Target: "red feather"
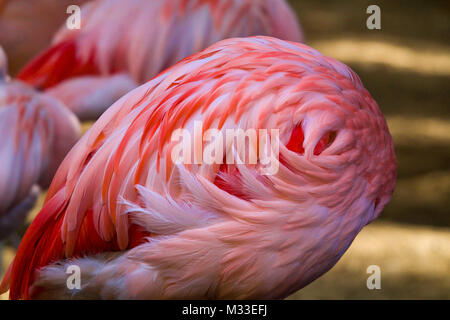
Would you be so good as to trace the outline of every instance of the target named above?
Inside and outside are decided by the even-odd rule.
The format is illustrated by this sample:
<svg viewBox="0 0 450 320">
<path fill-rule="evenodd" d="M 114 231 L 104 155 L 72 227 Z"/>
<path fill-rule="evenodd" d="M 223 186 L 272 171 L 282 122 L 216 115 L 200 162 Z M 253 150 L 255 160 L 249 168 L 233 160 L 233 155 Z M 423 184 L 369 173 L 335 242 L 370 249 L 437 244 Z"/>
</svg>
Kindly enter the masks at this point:
<svg viewBox="0 0 450 320">
<path fill-rule="evenodd" d="M 17 78 L 37 88 L 44 90 L 53 86 L 69 78 L 77 76 L 97 74 L 98 70 L 94 62 L 94 54 L 91 54 L 87 61 L 81 61 L 77 55 L 78 49 L 76 39 L 70 39 L 51 47 L 29 63 L 18 73 Z"/>
<path fill-rule="evenodd" d="M 61 228 L 65 213 L 67 202 L 65 195 L 65 190 L 61 188 L 44 206 L 30 226 L 24 237 L 17 253 L 15 259 L 3 281 L 0 288 L 5 288 L 10 282 L 10 299 L 27 299 L 31 298 L 29 291 L 30 285 L 34 282 L 35 271 L 42 267 L 65 258 L 65 250 L 61 235 Z M 94 215 L 91 209 L 85 215 L 76 241 L 75 248 L 72 258 L 96 254 L 104 252 L 120 251 L 116 236 L 110 241 L 103 240 L 100 236 L 94 225 Z M 131 224 L 129 230 L 129 244 L 127 250 L 143 243 L 150 234 L 144 231 L 137 225 Z M 38 290 L 34 290 L 33 294 L 38 293 Z"/>
<path fill-rule="evenodd" d="M 304 149 L 303 145 L 304 141 L 304 134 L 302 126 L 302 122 L 296 126 L 292 132 L 290 139 L 286 145 L 287 149 L 300 154 L 304 154 Z M 316 145 L 314 149 L 314 155 L 320 155 L 334 140 L 337 133 L 332 131 L 326 133 L 319 141 Z"/>
</svg>

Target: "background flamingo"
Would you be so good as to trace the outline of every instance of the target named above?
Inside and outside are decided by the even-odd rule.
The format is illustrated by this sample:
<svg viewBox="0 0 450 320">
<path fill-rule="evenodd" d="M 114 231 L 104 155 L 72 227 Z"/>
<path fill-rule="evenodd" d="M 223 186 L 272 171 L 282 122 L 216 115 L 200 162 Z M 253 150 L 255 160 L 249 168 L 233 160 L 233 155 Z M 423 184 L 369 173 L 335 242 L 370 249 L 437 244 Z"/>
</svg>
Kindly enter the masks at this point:
<svg viewBox="0 0 450 320">
<path fill-rule="evenodd" d="M 54 98 L 34 91 L 31 87 L 17 81 L 11 81 L 7 75 L 7 61 L 6 56 L 0 46 L 0 134 L 1 138 L 0 149 L 0 240 L 4 239 L 22 224 L 28 212 L 33 206 L 39 191 L 37 184 L 45 188 L 49 185 L 58 166 L 80 135 L 80 126 L 76 117 Z"/>
<path fill-rule="evenodd" d="M 380 110 L 355 73 L 343 64 L 325 56 L 307 46 L 267 37 L 225 40 L 183 61 L 119 100 L 105 113 L 71 151 L 61 166 L 49 190 L 45 205 L 26 233 L 2 285 L 3 292 L 9 288 L 12 298 L 282 298 L 309 283 L 331 268 L 346 250 L 362 227 L 377 217 L 390 198 L 395 185 L 396 163 L 391 136 Z M 280 130 L 280 168 L 275 175 L 262 175 L 261 165 L 175 165 L 171 159 L 171 134 L 181 126 L 192 132 L 195 120 L 202 121 L 205 128 L 229 129 L 276 128 Z M 82 290 L 70 291 L 66 285 L 66 267 L 73 264 L 78 265 L 82 273 Z"/>
<path fill-rule="evenodd" d="M 96 0 L 82 6 L 82 26 L 80 30 L 70 30 L 64 25 L 56 35 L 51 47 L 26 66 L 19 74 L 19 78 L 41 89 L 49 89 L 49 93 L 61 100 L 83 120 L 95 119 L 108 107 L 121 96 L 136 86 L 150 79 L 164 69 L 193 53 L 197 52 L 222 39 L 239 36 L 266 35 L 301 42 L 302 34 L 295 16 L 284 0 L 158 0 L 154 1 L 142 0 Z"/>
</svg>

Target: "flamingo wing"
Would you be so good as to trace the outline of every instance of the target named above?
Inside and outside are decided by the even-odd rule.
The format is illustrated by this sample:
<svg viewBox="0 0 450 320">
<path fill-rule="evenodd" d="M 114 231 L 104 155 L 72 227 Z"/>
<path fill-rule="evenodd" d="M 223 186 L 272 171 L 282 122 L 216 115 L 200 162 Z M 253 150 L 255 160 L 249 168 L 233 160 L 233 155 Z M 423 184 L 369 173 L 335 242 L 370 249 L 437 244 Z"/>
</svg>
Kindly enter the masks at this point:
<svg viewBox="0 0 450 320">
<path fill-rule="evenodd" d="M 22 201 L 31 203 L 37 193 L 33 186 L 38 184 L 46 188 L 66 153 L 78 139 L 80 134 L 80 125 L 74 115 L 53 98 L 38 93 L 26 85 L 16 81 L 0 83 L 0 133 L 2 137 L 2 142 L 0 146 L 0 191 L 1 197 L 0 214 L 8 214 L 9 219 L 5 218 L 2 222 L 13 221 L 19 221 L 18 216 L 24 216 L 28 211 L 30 205 L 21 204 Z M 7 223 L 11 228 L 3 228 L 14 230 L 13 224 Z"/>
<path fill-rule="evenodd" d="M 266 0 L 262 1 L 252 0 L 173 0 L 163 1 L 131 0 L 126 2 L 118 0 L 98 0 L 85 4 L 82 8 L 82 27 L 78 30 L 68 30 L 65 26 L 55 35 L 53 45 L 33 60 L 19 73 L 18 78 L 41 89 L 50 88 L 69 78 L 90 75 L 105 75 L 124 72 L 128 72 L 133 80 L 139 83 L 145 82 L 164 69 L 193 53 L 197 52 L 222 39 L 240 36 L 269 35 L 292 41 L 302 41 L 302 35 L 294 14 L 284 0 Z"/>
</svg>

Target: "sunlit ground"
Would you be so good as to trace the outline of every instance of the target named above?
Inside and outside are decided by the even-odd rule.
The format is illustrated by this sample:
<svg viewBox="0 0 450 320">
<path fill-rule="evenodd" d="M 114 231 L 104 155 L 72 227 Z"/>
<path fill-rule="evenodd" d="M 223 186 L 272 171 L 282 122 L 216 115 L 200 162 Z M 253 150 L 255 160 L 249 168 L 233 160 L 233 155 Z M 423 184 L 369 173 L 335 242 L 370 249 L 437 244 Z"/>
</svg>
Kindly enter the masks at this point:
<svg viewBox="0 0 450 320">
<path fill-rule="evenodd" d="M 306 34 L 307 43 L 325 54 L 338 59 L 352 67 L 360 76 L 366 87 L 377 101 L 386 117 L 394 140 L 399 166 L 398 182 L 392 201 L 377 221 L 363 229 L 345 255 L 330 272 L 289 298 L 310 299 L 346 299 L 381 299 L 385 298 L 410 299 L 450 298 L 450 89 L 450 47 L 447 40 L 450 29 L 450 9 L 446 1 L 435 1 L 433 6 L 426 1 L 375 1 L 382 9 L 382 30 L 370 31 L 365 28 L 365 9 L 372 1 L 313 1 L 290 1 L 298 13 Z M 369 290 L 365 284 L 369 275 L 365 272 L 369 265 L 378 265 L 381 270 L 381 290 Z M 8 264 L 15 252 L 9 247 L 4 254 L 4 265 Z M 30 222 L 42 203 L 43 198 L 30 216 Z"/>
</svg>

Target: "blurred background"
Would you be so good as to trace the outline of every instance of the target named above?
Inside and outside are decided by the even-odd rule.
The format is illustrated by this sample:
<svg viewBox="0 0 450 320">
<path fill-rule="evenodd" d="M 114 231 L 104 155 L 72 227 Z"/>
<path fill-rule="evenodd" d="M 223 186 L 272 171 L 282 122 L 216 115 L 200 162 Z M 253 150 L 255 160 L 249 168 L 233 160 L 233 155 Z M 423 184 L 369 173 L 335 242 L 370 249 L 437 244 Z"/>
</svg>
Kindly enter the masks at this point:
<svg viewBox="0 0 450 320">
<path fill-rule="evenodd" d="M 290 298 L 301 299 L 450 299 L 450 48 L 450 1 L 409 1 L 291 0 L 290 4 L 296 11 L 306 36 L 306 43 L 322 52 L 347 64 L 360 76 L 365 86 L 378 103 L 385 116 L 394 139 L 399 168 L 398 182 L 392 201 L 377 220 L 362 230 L 346 254 L 331 271 Z M 50 43 L 52 35 L 68 16 L 65 11 L 68 5 L 86 2 L 74 0 L 0 0 L 0 42 L 10 58 L 10 72 L 13 76 L 27 61 Z M 366 7 L 376 3 L 381 9 L 381 30 L 369 30 L 366 26 Z M 381 268 L 381 289 L 369 290 L 366 285 L 367 277 L 366 268 L 375 264 Z M 14 255 L 12 247 L 4 251 L 5 269 Z M 42 197 L 29 218 L 30 222 L 42 205 Z M 92 124 L 84 123 L 85 131 Z"/>
</svg>

